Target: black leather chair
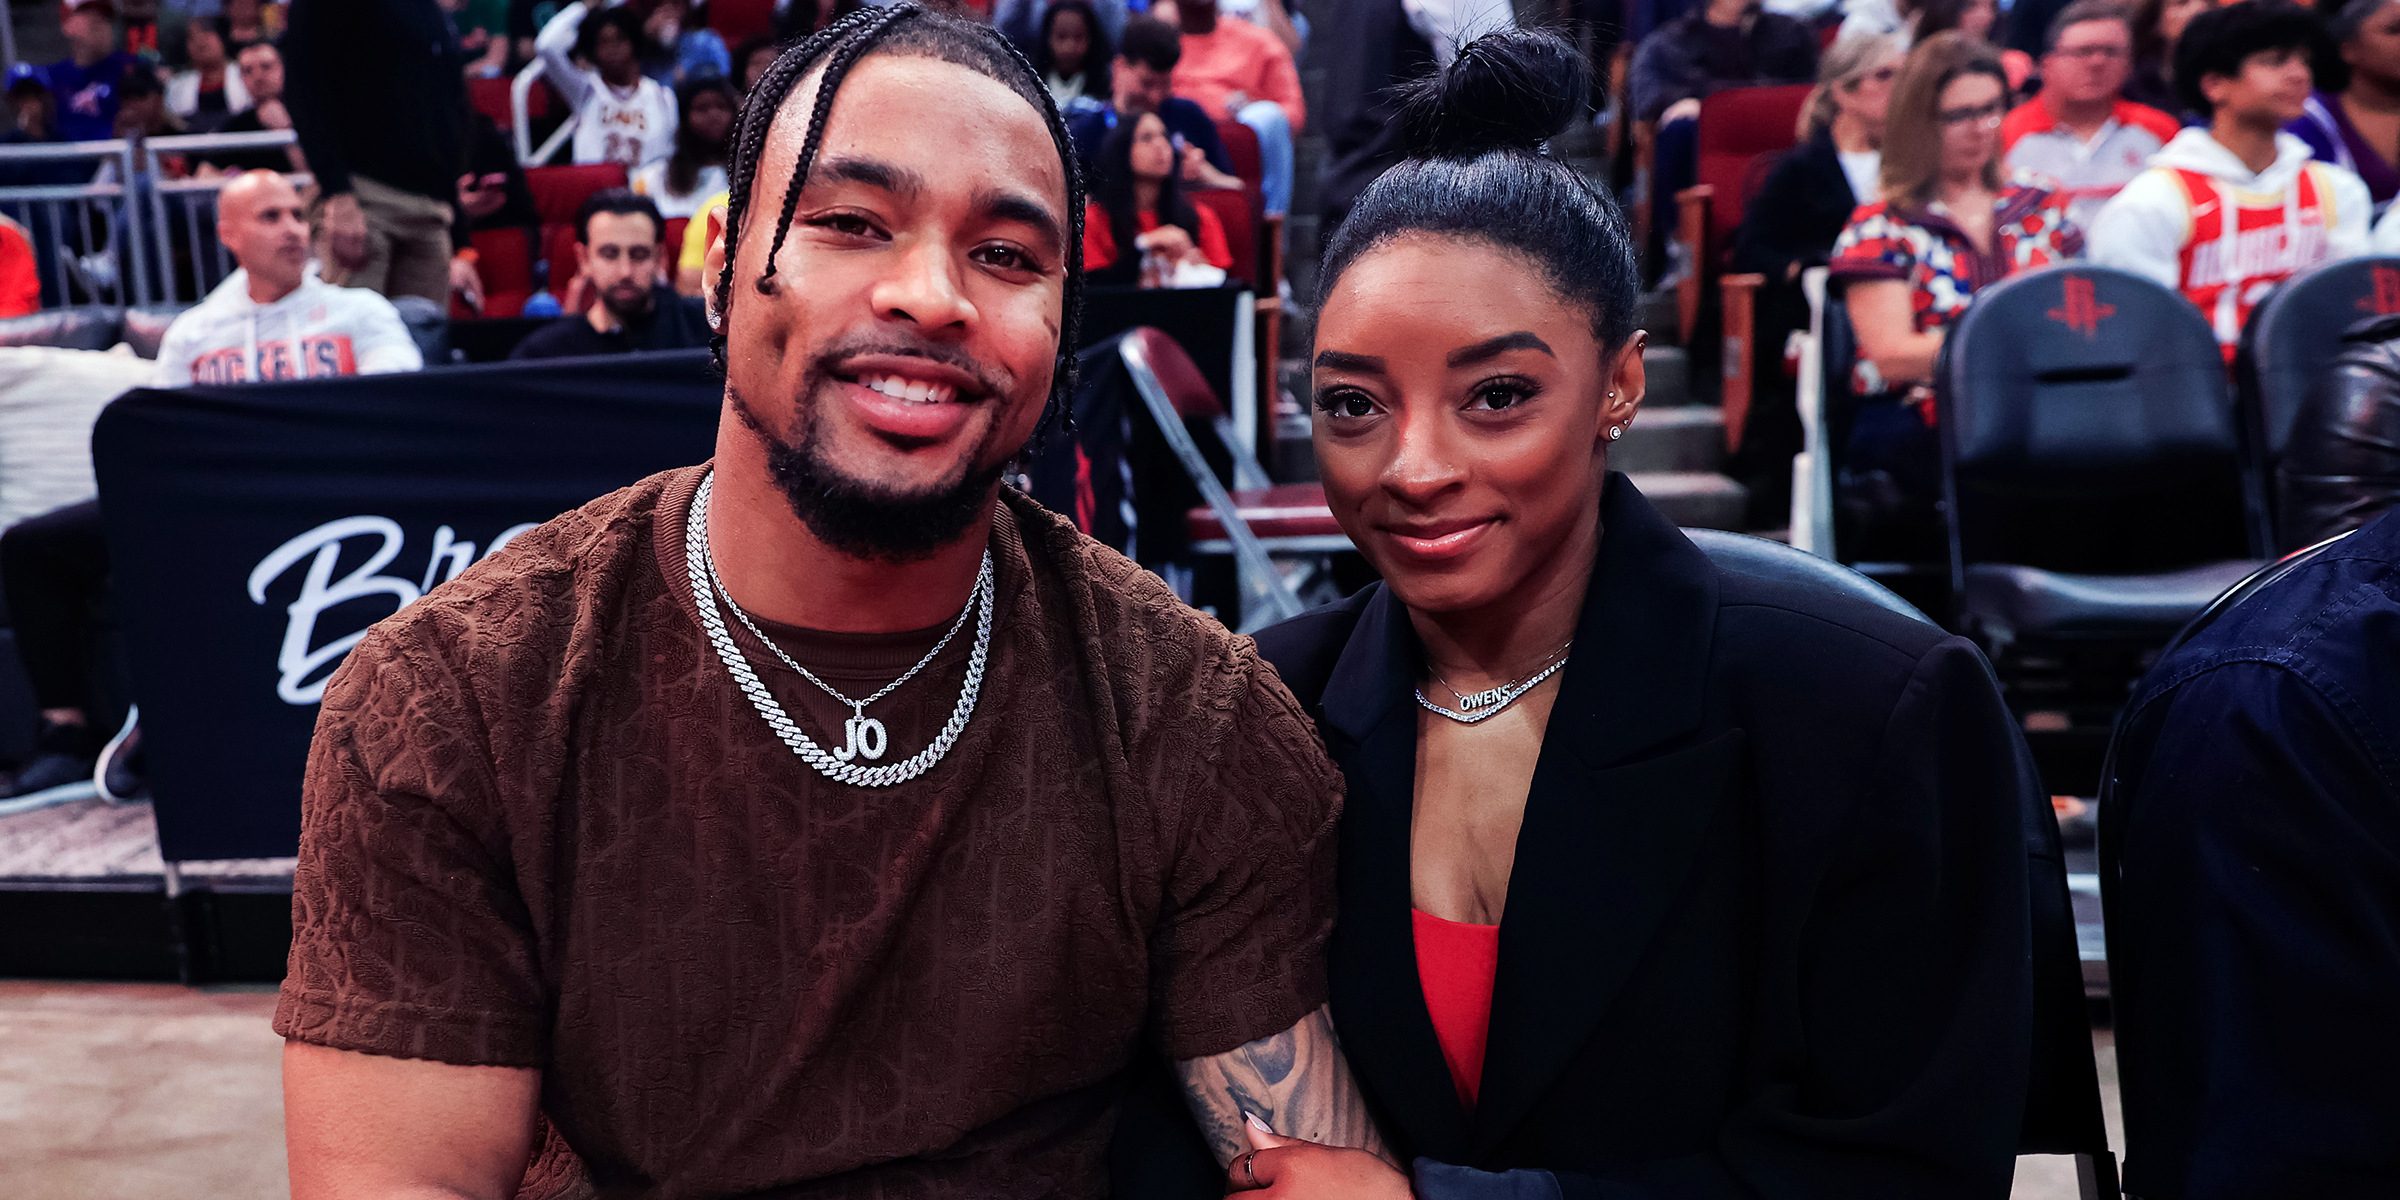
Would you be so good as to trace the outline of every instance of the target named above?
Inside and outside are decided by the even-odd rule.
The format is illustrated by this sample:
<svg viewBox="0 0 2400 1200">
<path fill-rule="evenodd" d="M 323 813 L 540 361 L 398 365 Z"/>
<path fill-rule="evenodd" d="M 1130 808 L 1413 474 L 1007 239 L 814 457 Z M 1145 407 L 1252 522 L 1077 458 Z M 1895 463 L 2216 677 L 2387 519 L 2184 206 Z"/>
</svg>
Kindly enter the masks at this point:
<svg viewBox="0 0 2400 1200">
<path fill-rule="evenodd" d="M 2047 797 L 2030 797 L 2025 821 L 2034 948 L 2035 1030 L 2031 1078 L 2018 1153 L 2075 1156 L 2082 1198 L 2116 1197 L 2117 1165 L 2107 1141 L 2061 835 Z M 1850 596 L 1930 625 L 1932 621 L 1902 598 L 1861 573 L 1776 541 L 1735 533 L 1686 528 L 1684 532 L 1722 572 L 1807 584 L 1828 593 Z"/>
<path fill-rule="evenodd" d="M 2195 309 L 2177 293 L 2126 272 L 2076 265 L 2017 276 L 1985 289 L 1948 335 L 1936 376 L 1955 627 L 1977 639 L 1991 657 L 2054 792 L 2093 795 L 2115 712 L 2157 648 L 2214 597 L 2256 568 L 2267 552 L 2261 488 L 2243 468 L 2245 440 L 2214 335 Z"/>
<path fill-rule="evenodd" d="M 2288 278 L 2255 307 L 2242 331 L 2235 364 L 2236 381 L 2253 445 L 2259 449 L 2256 469 L 2261 479 L 2269 479 L 2285 448 L 2307 389 L 2340 350 L 2344 331 L 2361 319 L 2400 312 L 2400 257 L 2359 257 L 2328 262 Z M 2270 488 L 2265 506 L 2271 513 L 2274 504 Z"/>
</svg>

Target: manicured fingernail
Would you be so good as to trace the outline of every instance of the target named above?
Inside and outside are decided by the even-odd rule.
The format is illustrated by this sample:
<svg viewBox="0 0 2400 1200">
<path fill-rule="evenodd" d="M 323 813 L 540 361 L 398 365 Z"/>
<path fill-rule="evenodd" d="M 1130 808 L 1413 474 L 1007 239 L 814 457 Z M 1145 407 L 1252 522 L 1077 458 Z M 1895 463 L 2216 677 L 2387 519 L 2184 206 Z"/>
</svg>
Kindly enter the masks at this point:
<svg viewBox="0 0 2400 1200">
<path fill-rule="evenodd" d="M 1273 1134 L 1273 1130 L 1257 1116 L 1245 1110 L 1243 1114 L 1248 1124 L 1263 1133 Z"/>
</svg>

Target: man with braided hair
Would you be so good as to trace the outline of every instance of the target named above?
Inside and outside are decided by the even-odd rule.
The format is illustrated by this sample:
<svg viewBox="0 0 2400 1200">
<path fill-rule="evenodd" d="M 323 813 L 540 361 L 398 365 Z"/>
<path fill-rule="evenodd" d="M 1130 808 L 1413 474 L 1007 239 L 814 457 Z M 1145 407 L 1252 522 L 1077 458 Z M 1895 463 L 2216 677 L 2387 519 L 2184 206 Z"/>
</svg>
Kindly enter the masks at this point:
<svg viewBox="0 0 2400 1200">
<path fill-rule="evenodd" d="M 649 479 L 542 526 L 369 632 L 328 686 L 306 781 L 293 951 L 280 1004 L 293 1196 L 599 1194 L 614 1196 L 1099 1196 L 1123 1076 L 1148 1044 L 1170 1059 L 1222 1162 L 1244 1147 L 1242 1111 L 1312 1141 L 1376 1145 L 1322 1005 L 1339 782 L 1300 709 L 1250 644 L 1176 601 L 1161 583 L 999 483 L 1062 389 L 1077 314 L 1081 193 L 1047 89 L 992 32 L 906 5 L 859 13 L 784 53 L 746 103 L 707 275 L 727 387 L 713 462 Z"/>
</svg>

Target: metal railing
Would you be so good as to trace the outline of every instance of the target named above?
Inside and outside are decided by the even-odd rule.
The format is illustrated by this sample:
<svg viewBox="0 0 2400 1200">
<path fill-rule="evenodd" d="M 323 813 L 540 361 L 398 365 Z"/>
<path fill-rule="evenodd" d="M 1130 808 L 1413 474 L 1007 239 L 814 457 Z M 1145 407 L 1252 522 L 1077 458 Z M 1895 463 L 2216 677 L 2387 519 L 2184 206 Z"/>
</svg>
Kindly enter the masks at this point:
<svg viewBox="0 0 2400 1200">
<path fill-rule="evenodd" d="M 216 196 L 231 176 L 166 180 L 150 168 L 162 156 L 283 148 L 295 144 L 289 130 L 79 142 L 0 145 L 0 212 L 24 227 L 35 248 L 44 308 L 86 303 L 140 306 L 196 302 L 233 270 L 233 261 L 214 235 Z M 313 182 L 307 174 L 286 173 L 298 187 Z"/>
<path fill-rule="evenodd" d="M 547 163 L 573 133 L 579 122 L 579 114 L 572 110 L 537 150 L 531 146 L 529 106 L 531 90 L 544 78 L 544 63 L 538 57 L 517 72 L 511 83 L 512 143 L 521 167 L 531 167 Z"/>
</svg>

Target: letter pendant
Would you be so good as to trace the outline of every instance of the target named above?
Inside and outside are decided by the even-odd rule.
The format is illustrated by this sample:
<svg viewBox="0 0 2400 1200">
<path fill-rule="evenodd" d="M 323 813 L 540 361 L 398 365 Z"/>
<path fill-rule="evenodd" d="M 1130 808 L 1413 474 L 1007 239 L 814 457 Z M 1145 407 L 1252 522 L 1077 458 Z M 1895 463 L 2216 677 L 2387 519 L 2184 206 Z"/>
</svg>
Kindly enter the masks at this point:
<svg viewBox="0 0 2400 1200">
<path fill-rule="evenodd" d="M 1506 687 L 1498 687 L 1460 697 L 1460 710 L 1470 712 L 1496 703 L 1503 698 L 1507 691 Z"/>
<path fill-rule="evenodd" d="M 846 745 L 833 751 L 835 759 L 847 763 L 858 757 L 873 761 L 880 759 L 888 748 L 887 728 L 877 719 L 866 717 L 863 712 L 864 704 L 855 704 L 856 715 L 845 720 Z"/>
</svg>

